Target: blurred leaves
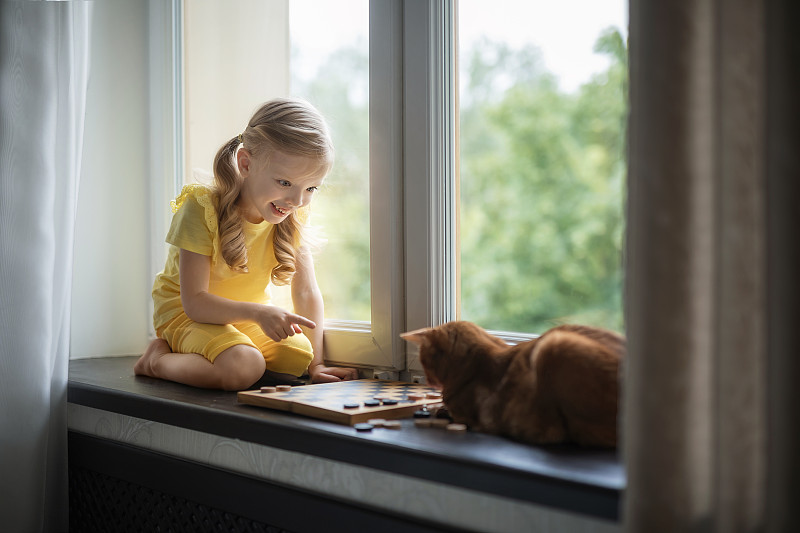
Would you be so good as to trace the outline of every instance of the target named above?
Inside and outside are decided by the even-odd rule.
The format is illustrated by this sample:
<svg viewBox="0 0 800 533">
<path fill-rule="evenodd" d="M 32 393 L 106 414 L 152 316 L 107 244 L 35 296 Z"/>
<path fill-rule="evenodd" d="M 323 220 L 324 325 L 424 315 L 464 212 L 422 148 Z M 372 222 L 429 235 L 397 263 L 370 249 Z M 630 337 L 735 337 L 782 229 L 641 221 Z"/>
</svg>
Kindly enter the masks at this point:
<svg viewBox="0 0 800 533">
<path fill-rule="evenodd" d="M 484 42 L 468 56 L 468 86 L 471 94 L 462 98 L 461 123 L 461 277 L 462 317 L 491 329 L 539 333 L 557 324 L 572 321 L 623 330 L 621 303 L 621 256 L 624 219 L 625 140 L 627 56 L 620 32 L 609 28 L 599 38 L 594 50 L 610 58 L 610 67 L 580 87 L 575 95 L 560 91 L 554 78 L 540 67 L 539 52 L 533 47 L 512 52 L 503 44 Z M 500 91 L 489 89 L 488 78 L 505 80 Z M 519 65 L 530 65 L 531 69 L 519 71 Z"/>
</svg>

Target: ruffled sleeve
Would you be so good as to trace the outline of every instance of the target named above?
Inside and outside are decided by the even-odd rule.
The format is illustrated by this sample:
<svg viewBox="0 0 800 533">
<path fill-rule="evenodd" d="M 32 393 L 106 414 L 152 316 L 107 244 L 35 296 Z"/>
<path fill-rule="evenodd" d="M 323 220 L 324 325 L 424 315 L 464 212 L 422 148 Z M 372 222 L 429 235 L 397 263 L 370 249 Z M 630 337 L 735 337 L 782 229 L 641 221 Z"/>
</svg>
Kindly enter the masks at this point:
<svg viewBox="0 0 800 533">
<path fill-rule="evenodd" d="M 217 260 L 219 249 L 218 222 L 213 191 L 204 185 L 196 184 L 191 184 L 183 187 L 181 193 L 171 204 L 172 210 L 174 214 L 170 229 L 167 235 L 166 241 L 180 248 L 204 255 L 211 256 L 213 265 Z"/>
</svg>

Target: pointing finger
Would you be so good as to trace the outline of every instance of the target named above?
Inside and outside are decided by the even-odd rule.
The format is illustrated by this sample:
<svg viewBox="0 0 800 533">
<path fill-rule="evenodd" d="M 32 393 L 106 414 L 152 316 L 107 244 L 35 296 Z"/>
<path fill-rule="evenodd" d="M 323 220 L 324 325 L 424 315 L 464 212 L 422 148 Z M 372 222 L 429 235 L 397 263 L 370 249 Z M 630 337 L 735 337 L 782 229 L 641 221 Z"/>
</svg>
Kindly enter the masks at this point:
<svg viewBox="0 0 800 533">
<path fill-rule="evenodd" d="M 288 317 L 293 323 L 313 329 L 316 327 L 316 324 L 312 321 L 302 316 L 298 315 L 290 314 Z"/>
</svg>

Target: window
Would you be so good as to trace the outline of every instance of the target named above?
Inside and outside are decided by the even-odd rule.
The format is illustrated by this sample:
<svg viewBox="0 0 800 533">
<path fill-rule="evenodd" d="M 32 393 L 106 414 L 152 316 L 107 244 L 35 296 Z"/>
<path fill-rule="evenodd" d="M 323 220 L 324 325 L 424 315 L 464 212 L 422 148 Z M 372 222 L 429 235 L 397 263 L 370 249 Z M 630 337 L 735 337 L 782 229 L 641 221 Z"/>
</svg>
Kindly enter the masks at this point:
<svg viewBox="0 0 800 533">
<path fill-rule="evenodd" d="M 539 333 L 560 323 L 575 322 L 622 330 L 621 271 L 625 166 L 624 145 L 626 113 L 626 3 L 618 0 L 572 0 L 560 2 L 502 0 L 490 3 L 467 1 L 459 2 L 458 25 L 459 30 L 460 308 L 461 317 L 493 330 Z"/>
<path fill-rule="evenodd" d="M 312 210 L 312 225 L 322 228 L 321 236 L 327 243 L 316 257 L 318 279 L 326 301 L 326 356 L 331 362 L 399 370 L 405 363 L 396 337 L 402 329 L 391 306 L 400 299 L 389 296 L 400 276 L 390 265 L 397 255 L 386 250 L 401 246 L 395 223 L 385 217 L 393 212 L 389 182 L 397 178 L 397 171 L 390 168 L 401 147 L 391 141 L 400 123 L 395 118 L 385 119 L 387 111 L 399 106 L 395 90 L 371 99 L 372 88 L 398 83 L 390 68 L 399 61 L 398 38 L 372 44 L 369 32 L 392 36 L 401 22 L 389 5 L 370 9 L 369 0 L 348 0 L 336 3 L 314 0 L 244 1 L 224 4 L 211 0 L 186 0 L 173 3 L 176 73 L 175 87 L 179 145 L 175 148 L 178 175 L 183 177 L 172 194 L 185 182 L 211 182 L 213 156 L 222 142 L 239 133 L 259 103 L 284 94 L 304 97 L 317 106 L 329 122 L 337 152 L 336 163 Z M 272 287 L 277 304 L 290 305 L 288 288 Z M 381 242 L 381 252 L 370 254 L 371 242 Z M 377 209 L 384 217 L 376 225 L 370 222 Z"/>
<path fill-rule="evenodd" d="M 409 329 L 460 318 L 476 322 L 511 342 L 523 340 L 563 321 L 577 321 L 621 330 L 621 247 L 623 215 L 626 58 L 625 1 L 552 3 L 513 1 L 486 3 L 465 0 L 427 5 L 429 25 L 419 24 L 420 34 L 409 36 L 408 15 L 411 10 L 426 11 L 426 6 L 406 3 L 406 40 L 411 43 L 425 42 L 428 53 L 413 54 L 414 44 L 406 48 L 406 99 L 428 105 L 427 122 L 406 114 L 406 161 L 405 184 L 406 198 L 414 198 L 414 205 L 406 207 L 406 316 Z M 409 351 L 408 367 L 412 372 L 421 369 L 416 353 Z M 413 146 L 423 136 L 426 147 Z M 417 71 L 428 77 L 421 83 Z"/>
<path fill-rule="evenodd" d="M 313 222 L 323 226 L 329 246 L 318 258 L 318 277 L 326 297 L 326 354 L 331 362 L 392 370 L 420 369 L 414 352 L 398 336 L 403 331 L 464 317 L 493 330 L 514 331 L 519 339 L 567 319 L 621 329 L 620 267 L 624 168 L 623 147 L 625 112 L 625 1 L 615 0 L 583 6 L 533 2 L 482 3 L 471 0 L 456 2 L 349 0 L 347 4 L 313 0 L 245 1 L 220 5 L 212 0 L 174 0 L 171 18 L 175 69 L 186 77 L 172 80 L 178 139 L 176 167 L 184 166 L 193 179 L 208 179 L 208 162 L 221 140 L 237 134 L 257 104 L 275 95 L 296 94 L 313 101 L 330 121 L 337 150 L 337 166 L 315 206 Z M 564 43 L 578 46 L 581 56 L 557 55 Z M 198 150 L 207 131 L 213 133 L 213 142 Z M 202 154 L 202 166 L 195 162 L 195 152 Z M 218 120 L 213 128 L 201 120 Z M 592 9 L 592 16 L 573 17 Z"/>
</svg>

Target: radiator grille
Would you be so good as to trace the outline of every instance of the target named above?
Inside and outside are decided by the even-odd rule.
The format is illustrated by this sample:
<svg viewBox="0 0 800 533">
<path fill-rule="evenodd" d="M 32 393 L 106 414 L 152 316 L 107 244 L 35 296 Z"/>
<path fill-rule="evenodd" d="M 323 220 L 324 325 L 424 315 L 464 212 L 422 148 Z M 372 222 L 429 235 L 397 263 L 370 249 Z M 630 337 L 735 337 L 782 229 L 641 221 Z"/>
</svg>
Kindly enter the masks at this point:
<svg viewBox="0 0 800 533">
<path fill-rule="evenodd" d="M 199 503 L 82 468 L 69 467 L 69 516 L 70 531 L 75 533 L 90 532 L 134 532 L 251 533 L 290 533 L 285 530 Z"/>
</svg>

